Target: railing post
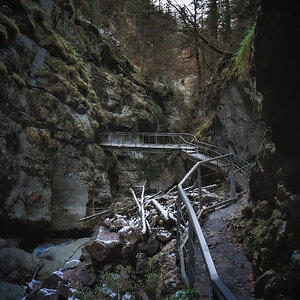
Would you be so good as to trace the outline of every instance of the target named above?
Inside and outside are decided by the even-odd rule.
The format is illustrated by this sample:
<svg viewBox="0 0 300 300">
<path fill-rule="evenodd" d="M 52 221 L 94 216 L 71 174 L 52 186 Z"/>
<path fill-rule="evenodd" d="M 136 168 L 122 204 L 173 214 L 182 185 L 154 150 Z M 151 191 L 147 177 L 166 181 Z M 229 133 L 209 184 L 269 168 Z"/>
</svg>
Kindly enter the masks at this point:
<svg viewBox="0 0 300 300">
<path fill-rule="evenodd" d="M 198 186 L 198 197 L 200 208 L 201 209 L 203 208 L 202 197 L 202 189 L 201 174 L 201 165 L 200 163 L 197 169 Z"/>
<path fill-rule="evenodd" d="M 189 222 L 188 227 L 189 225 L 188 247 L 188 253 L 189 257 L 188 261 L 189 265 L 188 268 L 188 272 L 189 288 L 193 288 L 194 286 L 195 279 L 194 276 L 194 242 L 193 244 L 194 238 L 194 231 L 191 220 L 189 217 Z"/>
<path fill-rule="evenodd" d="M 231 198 L 235 198 L 236 196 L 236 187 L 235 176 L 234 169 L 233 154 L 230 158 L 230 184 L 231 194 Z"/>
<path fill-rule="evenodd" d="M 177 216 L 176 233 L 176 237 L 177 251 L 179 255 L 180 243 L 180 232 L 181 216 L 181 198 L 179 194 L 178 195 L 176 204 L 177 206 Z"/>
</svg>

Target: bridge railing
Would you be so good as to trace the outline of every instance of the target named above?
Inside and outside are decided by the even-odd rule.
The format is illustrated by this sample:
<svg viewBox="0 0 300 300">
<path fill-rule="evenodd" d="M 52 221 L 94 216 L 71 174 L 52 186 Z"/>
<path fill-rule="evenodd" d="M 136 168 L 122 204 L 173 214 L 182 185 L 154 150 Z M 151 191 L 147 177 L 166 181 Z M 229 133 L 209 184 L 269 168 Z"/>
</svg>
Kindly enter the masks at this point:
<svg viewBox="0 0 300 300">
<path fill-rule="evenodd" d="M 170 144 L 168 145 L 175 144 L 185 144 L 181 137 L 183 137 L 186 141 L 191 142 L 194 140 L 194 135 L 187 133 L 163 133 L 141 132 L 116 132 L 110 133 L 101 133 L 100 138 L 101 143 L 119 143 L 124 145 L 129 144 L 165 144 L 163 145 Z"/>
<path fill-rule="evenodd" d="M 192 158 L 191 153 L 204 155 L 206 158 L 210 158 L 227 154 L 228 150 L 214 145 L 198 141 L 195 135 L 188 133 L 164 133 L 142 132 L 107 132 L 101 134 L 98 139 L 101 145 L 110 146 L 115 146 L 119 148 L 125 148 L 129 146 L 138 148 L 140 146 L 150 151 L 155 145 L 160 146 L 164 149 L 171 148 L 168 146 L 175 146 L 185 152 L 189 158 Z M 234 166 L 236 173 L 241 172 L 247 175 L 251 167 L 249 163 L 236 155 L 233 155 Z M 232 162 L 227 158 L 222 159 L 228 164 Z M 244 187 L 248 183 L 244 182 Z"/>
</svg>

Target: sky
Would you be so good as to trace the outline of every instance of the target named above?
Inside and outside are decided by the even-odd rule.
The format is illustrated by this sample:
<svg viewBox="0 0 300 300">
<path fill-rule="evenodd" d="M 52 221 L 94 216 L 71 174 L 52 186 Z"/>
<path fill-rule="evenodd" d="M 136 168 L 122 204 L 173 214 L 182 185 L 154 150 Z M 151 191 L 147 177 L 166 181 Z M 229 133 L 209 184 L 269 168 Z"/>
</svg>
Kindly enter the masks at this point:
<svg viewBox="0 0 300 300">
<path fill-rule="evenodd" d="M 188 5 L 189 4 L 193 1 L 191 0 L 173 0 L 175 1 L 179 4 L 181 5 L 182 4 Z M 161 4 L 166 4 L 167 2 L 167 0 L 161 0 Z M 155 1 L 158 2 L 158 0 Z"/>
</svg>

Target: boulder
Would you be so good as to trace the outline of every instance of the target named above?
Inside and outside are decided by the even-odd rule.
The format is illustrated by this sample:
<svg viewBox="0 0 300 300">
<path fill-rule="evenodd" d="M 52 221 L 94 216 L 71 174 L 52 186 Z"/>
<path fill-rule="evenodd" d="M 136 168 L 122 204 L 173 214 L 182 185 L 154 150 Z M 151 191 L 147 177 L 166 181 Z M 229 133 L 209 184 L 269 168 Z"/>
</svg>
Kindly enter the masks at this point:
<svg viewBox="0 0 300 300">
<path fill-rule="evenodd" d="M 151 256 L 155 254 L 160 250 L 160 243 L 159 241 L 155 239 L 155 235 L 151 235 L 147 240 L 138 244 L 138 249 L 139 251 L 147 253 L 150 257 Z"/>
<path fill-rule="evenodd" d="M 90 241 L 85 247 L 85 248 L 91 256 L 95 260 L 100 263 L 104 262 L 113 261 L 115 257 L 118 257 L 121 253 L 122 241 L 120 236 L 118 233 L 112 232 L 105 228 L 100 226 L 95 232 Z"/>
<path fill-rule="evenodd" d="M 0 282 L 0 299 L 4 300 L 19 299 L 23 297 L 24 295 L 23 291 L 23 287 L 18 285 L 11 284 L 6 282 Z"/>
<path fill-rule="evenodd" d="M 97 279 L 95 273 L 95 271 L 92 265 L 88 263 L 82 262 L 80 262 L 76 267 L 72 269 L 68 269 L 64 270 L 63 276 L 64 280 L 68 281 L 70 283 L 70 287 L 75 288 L 73 289 L 78 289 L 82 286 L 91 286 L 95 283 Z"/>
<path fill-rule="evenodd" d="M 19 249 L 15 248 L 4 248 L 0 250 L 0 280 L 12 283 L 19 284 L 24 284 L 27 282 L 31 281 L 32 278 L 35 271 L 39 267 L 40 260 L 33 255 L 29 253 Z"/>
</svg>

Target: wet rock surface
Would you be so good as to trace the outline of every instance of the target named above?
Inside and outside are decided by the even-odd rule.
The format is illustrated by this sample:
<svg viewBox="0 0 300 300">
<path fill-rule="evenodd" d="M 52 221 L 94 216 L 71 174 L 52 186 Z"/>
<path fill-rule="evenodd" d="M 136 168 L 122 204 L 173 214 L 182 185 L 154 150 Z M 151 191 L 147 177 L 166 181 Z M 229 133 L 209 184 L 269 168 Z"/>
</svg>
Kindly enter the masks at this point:
<svg viewBox="0 0 300 300">
<path fill-rule="evenodd" d="M 241 215 L 241 206 L 245 205 L 245 203 L 241 203 L 237 204 L 233 204 L 224 208 L 221 208 L 208 214 L 203 222 L 202 228 L 219 276 L 227 286 L 239 299 L 244 300 L 259 299 L 254 297 L 254 289 L 253 270 L 249 261 L 247 260 L 245 252 L 241 243 L 235 232 L 240 231 L 240 227 L 235 227 L 236 221 Z M 199 246 L 196 246 L 196 268 L 197 280 L 196 287 L 200 290 L 200 299 L 213 299 L 213 296 L 208 276 Z"/>
<path fill-rule="evenodd" d="M 4 1 L 8 9 L 3 12 L 19 27 L 20 33 L 13 39 L 3 45 L 0 56 L 1 62 L 7 71 L 0 83 L 1 96 L 0 101 L 0 161 L 1 165 L 0 178 L 1 196 L 2 202 L 0 214 L 0 221 L 11 231 L 49 230 L 57 232 L 75 232 L 93 230 L 93 224 L 77 221 L 94 212 L 95 207 L 103 209 L 111 204 L 112 198 L 117 192 L 118 177 L 116 163 L 111 154 L 103 152 L 97 144 L 102 132 L 110 130 L 155 131 L 158 126 L 168 122 L 161 117 L 163 109 L 154 101 L 151 91 L 152 85 L 148 87 L 139 79 L 132 65 L 119 49 L 115 38 L 107 36 L 82 16 L 75 22 L 71 3 L 65 6 L 60 2 L 43 0 L 35 8 L 42 16 L 40 20 L 31 16 L 32 8 L 28 2 Z M 62 18 L 55 25 L 51 17 L 57 9 Z M 164 92 L 158 90 L 156 96 Z"/>
</svg>

